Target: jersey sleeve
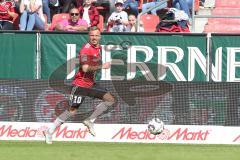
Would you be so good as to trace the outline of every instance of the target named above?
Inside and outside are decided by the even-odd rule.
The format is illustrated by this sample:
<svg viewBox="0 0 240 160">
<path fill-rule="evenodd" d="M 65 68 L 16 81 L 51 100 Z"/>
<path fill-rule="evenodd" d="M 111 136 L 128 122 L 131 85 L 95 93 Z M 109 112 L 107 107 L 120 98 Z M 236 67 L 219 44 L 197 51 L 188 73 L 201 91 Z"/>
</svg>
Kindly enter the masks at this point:
<svg viewBox="0 0 240 160">
<path fill-rule="evenodd" d="M 91 49 L 86 46 L 88 45 L 84 45 L 81 49 L 79 53 L 79 57 L 80 65 L 82 65 L 86 64 L 91 65 L 91 58 L 92 60 L 91 53 Z"/>
</svg>

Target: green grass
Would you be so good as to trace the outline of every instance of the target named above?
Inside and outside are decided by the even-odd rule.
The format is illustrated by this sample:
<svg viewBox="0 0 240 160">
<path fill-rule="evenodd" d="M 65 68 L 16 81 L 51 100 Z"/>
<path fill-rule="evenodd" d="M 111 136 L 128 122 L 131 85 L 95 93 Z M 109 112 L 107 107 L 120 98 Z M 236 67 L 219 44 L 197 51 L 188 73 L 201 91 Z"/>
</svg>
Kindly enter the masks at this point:
<svg viewBox="0 0 240 160">
<path fill-rule="evenodd" d="M 23 141 L 25 142 L 7 141 L 0 141 L 0 160 L 240 160 L 240 145 L 191 145 L 169 144 L 151 144 L 133 143 L 107 143 L 73 142 L 56 142 L 51 145 L 47 145 L 42 142 L 31 142 Z"/>
</svg>

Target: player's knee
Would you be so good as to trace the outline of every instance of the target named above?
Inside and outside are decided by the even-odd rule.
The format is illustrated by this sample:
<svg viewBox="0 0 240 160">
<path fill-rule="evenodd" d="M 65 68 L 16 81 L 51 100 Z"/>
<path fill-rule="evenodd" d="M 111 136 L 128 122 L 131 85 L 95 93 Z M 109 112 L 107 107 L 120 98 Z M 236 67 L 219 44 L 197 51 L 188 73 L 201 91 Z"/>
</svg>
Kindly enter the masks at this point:
<svg viewBox="0 0 240 160">
<path fill-rule="evenodd" d="M 115 97 L 112 95 L 109 97 L 109 102 L 112 102 L 114 104 L 116 101 Z"/>
<path fill-rule="evenodd" d="M 73 106 L 69 107 L 68 111 L 69 109 L 69 112 L 74 113 L 78 112 L 77 111 L 77 108 L 75 107 L 71 107 Z"/>
<path fill-rule="evenodd" d="M 116 99 L 112 94 L 108 93 L 106 95 L 105 94 L 103 99 L 108 105 L 109 106 L 114 106 L 112 105 L 116 104 Z"/>
<path fill-rule="evenodd" d="M 114 106 L 117 102 L 116 98 L 113 96 L 112 95 L 112 100 Z"/>
<path fill-rule="evenodd" d="M 104 96 L 104 100 L 109 102 L 113 102 L 114 104 L 115 100 L 115 99 L 113 95 L 109 93 L 108 93 Z"/>
</svg>

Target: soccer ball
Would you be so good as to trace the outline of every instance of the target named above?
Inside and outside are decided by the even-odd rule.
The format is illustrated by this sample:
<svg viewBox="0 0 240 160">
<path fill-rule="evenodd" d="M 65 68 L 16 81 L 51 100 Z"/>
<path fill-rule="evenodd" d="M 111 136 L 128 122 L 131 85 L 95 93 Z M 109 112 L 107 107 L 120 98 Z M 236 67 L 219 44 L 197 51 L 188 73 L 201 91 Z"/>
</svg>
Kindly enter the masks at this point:
<svg viewBox="0 0 240 160">
<path fill-rule="evenodd" d="M 148 124 L 148 130 L 151 134 L 156 135 L 160 134 L 162 133 L 164 129 L 164 125 L 163 121 L 158 118 L 153 118 Z"/>
</svg>

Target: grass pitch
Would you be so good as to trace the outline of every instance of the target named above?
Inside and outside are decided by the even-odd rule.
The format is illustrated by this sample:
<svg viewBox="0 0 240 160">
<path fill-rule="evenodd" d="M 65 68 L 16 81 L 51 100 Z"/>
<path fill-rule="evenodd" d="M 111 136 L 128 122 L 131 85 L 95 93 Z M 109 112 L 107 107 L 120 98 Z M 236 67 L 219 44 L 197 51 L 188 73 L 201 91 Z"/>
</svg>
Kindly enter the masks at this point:
<svg viewBox="0 0 240 160">
<path fill-rule="evenodd" d="M 48 145 L 43 142 L 30 142 L 26 141 L 22 142 L 10 141 L 0 141 L 0 160 L 240 160 L 240 145 L 192 145 L 170 144 L 152 144 L 134 143 L 136 144 L 128 143 L 107 143 L 73 142 L 55 142 L 51 145 Z"/>
</svg>

